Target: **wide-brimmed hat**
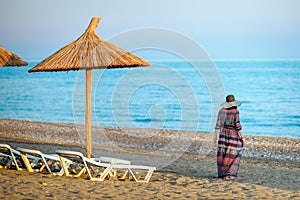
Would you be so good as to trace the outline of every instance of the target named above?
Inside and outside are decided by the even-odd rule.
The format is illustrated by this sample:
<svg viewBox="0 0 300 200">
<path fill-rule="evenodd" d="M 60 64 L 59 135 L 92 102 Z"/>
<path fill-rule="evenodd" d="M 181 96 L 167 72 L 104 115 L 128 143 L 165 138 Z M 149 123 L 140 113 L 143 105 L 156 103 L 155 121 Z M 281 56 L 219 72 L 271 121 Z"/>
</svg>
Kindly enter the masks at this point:
<svg viewBox="0 0 300 200">
<path fill-rule="evenodd" d="M 236 98 L 232 95 L 228 95 L 226 98 L 226 101 L 220 105 L 222 108 L 230 108 L 235 106 L 239 106 L 243 103 L 240 101 L 234 99 Z"/>
</svg>

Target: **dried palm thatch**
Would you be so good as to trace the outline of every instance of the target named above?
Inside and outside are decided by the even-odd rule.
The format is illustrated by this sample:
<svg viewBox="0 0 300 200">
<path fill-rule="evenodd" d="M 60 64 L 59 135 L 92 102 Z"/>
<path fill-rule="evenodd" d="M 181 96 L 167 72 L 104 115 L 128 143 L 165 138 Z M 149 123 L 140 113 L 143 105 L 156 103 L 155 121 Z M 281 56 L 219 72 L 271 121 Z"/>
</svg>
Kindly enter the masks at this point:
<svg viewBox="0 0 300 200">
<path fill-rule="evenodd" d="M 111 68 L 119 68 L 143 66 L 149 66 L 151 64 L 111 43 L 102 40 L 95 34 L 95 30 L 101 18 L 92 18 L 92 19 L 85 33 L 75 41 L 62 48 L 52 55 L 44 60 L 33 68 L 29 70 L 29 72 L 58 71 L 80 70 L 85 69 L 86 71 L 86 156 L 90 159 L 92 150 L 91 125 L 91 97 L 92 75 L 92 69 Z"/>
<path fill-rule="evenodd" d="M 25 66 L 29 64 L 21 59 L 21 58 L 9 51 L 0 46 L 0 66 Z"/>
<path fill-rule="evenodd" d="M 69 44 L 62 48 L 52 55 L 44 60 L 33 68 L 29 70 L 29 72 L 48 71 L 67 71 L 71 70 L 111 68 L 122 68 L 126 67 L 147 66 L 151 65 L 149 63 L 111 43 L 110 43 L 99 38 L 94 32 L 101 18 L 93 18 L 84 34 L 75 41 Z"/>
</svg>

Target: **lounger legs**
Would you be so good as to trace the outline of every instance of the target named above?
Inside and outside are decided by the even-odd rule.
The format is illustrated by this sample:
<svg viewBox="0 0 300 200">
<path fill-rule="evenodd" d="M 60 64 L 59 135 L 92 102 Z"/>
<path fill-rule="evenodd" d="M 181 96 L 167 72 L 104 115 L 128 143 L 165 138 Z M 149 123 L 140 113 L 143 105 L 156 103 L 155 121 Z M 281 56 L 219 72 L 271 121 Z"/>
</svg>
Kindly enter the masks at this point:
<svg viewBox="0 0 300 200">
<path fill-rule="evenodd" d="M 60 162 L 61 160 L 61 165 L 63 169 L 65 175 L 69 177 L 80 177 L 82 174 L 86 172 L 86 170 L 84 166 L 80 171 L 75 174 L 70 174 L 69 168 L 70 168 L 71 163 L 64 158 L 65 157 L 59 156 Z M 74 171 L 75 173 L 75 170 Z"/>
<path fill-rule="evenodd" d="M 136 182 L 149 182 L 150 179 L 155 169 L 156 168 L 150 169 L 149 169 L 145 177 L 145 178 L 142 179 L 138 178 L 137 177 L 132 170 L 133 169 L 128 168 L 130 169 L 128 169 L 130 173 L 133 177 Z"/>
</svg>

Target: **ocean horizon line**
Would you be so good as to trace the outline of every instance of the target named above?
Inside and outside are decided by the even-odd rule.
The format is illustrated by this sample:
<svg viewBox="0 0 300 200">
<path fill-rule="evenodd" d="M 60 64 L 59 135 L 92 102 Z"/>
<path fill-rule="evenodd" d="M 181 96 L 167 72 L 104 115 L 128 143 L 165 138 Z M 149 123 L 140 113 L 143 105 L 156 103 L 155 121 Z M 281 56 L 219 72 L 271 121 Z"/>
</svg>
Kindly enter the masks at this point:
<svg viewBox="0 0 300 200">
<path fill-rule="evenodd" d="M 216 62 L 272 62 L 276 61 L 278 62 L 282 61 L 286 62 L 300 62 L 300 58 L 214 58 L 216 59 L 213 58 L 209 59 L 192 59 L 189 61 L 196 62 L 205 62 L 209 61 Z M 150 62 L 187 62 L 187 60 L 181 59 L 177 59 L 171 58 L 173 59 L 163 58 L 155 58 L 150 60 L 152 61 Z M 28 62 L 40 62 L 45 58 L 39 58 L 41 59 L 35 58 L 37 59 L 29 58 L 23 58 Z"/>
</svg>

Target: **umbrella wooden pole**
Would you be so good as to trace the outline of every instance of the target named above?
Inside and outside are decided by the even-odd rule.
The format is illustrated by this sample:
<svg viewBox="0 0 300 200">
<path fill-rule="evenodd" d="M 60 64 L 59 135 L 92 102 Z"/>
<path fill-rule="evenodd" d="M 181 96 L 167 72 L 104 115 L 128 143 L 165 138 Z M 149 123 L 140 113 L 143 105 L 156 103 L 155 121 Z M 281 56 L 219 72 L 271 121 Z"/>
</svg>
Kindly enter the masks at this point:
<svg viewBox="0 0 300 200">
<path fill-rule="evenodd" d="M 91 158 L 92 145 L 91 130 L 91 99 L 92 81 L 92 71 L 91 69 L 87 69 L 86 72 L 86 154 L 87 158 Z"/>
</svg>

